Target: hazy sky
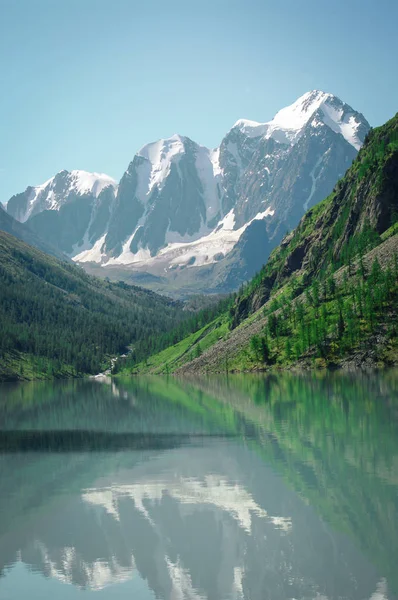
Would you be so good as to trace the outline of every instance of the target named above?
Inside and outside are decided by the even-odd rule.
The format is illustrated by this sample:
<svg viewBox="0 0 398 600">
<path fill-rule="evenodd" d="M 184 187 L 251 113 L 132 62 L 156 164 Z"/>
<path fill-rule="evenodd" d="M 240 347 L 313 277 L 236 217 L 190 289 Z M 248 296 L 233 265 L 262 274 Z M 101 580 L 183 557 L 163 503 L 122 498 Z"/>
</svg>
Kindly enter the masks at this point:
<svg viewBox="0 0 398 600">
<path fill-rule="evenodd" d="M 398 0 L 392 0 L 228 0 L 0 0 L 0 65 L 1 83 L 0 106 L 0 200 L 5 201 L 28 186 L 40 184 L 60 170 L 77 168 L 108 173 L 118 180 L 136 151 L 145 143 L 178 132 L 214 148 L 238 118 L 266 121 L 278 110 L 309 90 L 319 89 L 333 93 L 364 114 L 373 127 L 382 123 L 398 111 Z"/>
</svg>

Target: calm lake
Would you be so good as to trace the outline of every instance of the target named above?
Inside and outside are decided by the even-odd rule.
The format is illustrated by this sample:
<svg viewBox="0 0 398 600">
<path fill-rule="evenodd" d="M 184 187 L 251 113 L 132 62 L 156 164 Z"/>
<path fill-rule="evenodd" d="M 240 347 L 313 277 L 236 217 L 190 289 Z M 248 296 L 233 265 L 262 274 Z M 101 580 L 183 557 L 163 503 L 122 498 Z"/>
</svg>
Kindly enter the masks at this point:
<svg viewBox="0 0 398 600">
<path fill-rule="evenodd" d="M 389 600 L 398 599 L 398 371 L 389 371 L 379 374 L 326 374 L 255 376 L 250 375 L 184 380 L 156 377 L 136 378 L 119 382 L 91 380 L 0 385 L 0 599 L 100 599 L 221 600 Z"/>
</svg>

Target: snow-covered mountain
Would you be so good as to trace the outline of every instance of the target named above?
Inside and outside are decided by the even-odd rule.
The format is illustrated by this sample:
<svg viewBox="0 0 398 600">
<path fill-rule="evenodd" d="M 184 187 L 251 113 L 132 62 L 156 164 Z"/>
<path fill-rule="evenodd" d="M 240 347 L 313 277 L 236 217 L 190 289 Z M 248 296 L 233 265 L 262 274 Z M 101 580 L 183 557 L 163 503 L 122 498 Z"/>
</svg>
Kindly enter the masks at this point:
<svg viewBox="0 0 398 600">
<path fill-rule="evenodd" d="M 31 217 L 46 210 L 54 210 L 59 211 L 61 207 L 79 197 L 90 195 L 95 198 L 99 197 L 101 193 L 105 188 L 110 187 L 116 190 L 117 184 L 114 180 L 105 174 L 91 173 L 79 170 L 74 170 L 70 172 L 64 170 L 54 176 L 39 186 L 28 187 L 23 193 L 13 196 L 7 204 L 7 209 L 10 214 L 21 222 L 25 222 Z"/>
<path fill-rule="evenodd" d="M 41 186 L 30 188 L 9 200 L 7 211 L 21 221 L 28 220 L 30 227 L 88 268 L 100 264 L 103 275 L 115 273 L 120 278 L 162 282 L 162 288 L 210 291 L 233 289 L 260 268 L 287 230 L 293 228 L 306 210 L 330 193 L 337 181 L 351 164 L 369 129 L 369 125 L 365 118 L 335 96 L 319 91 L 313 91 L 305 94 L 290 106 L 279 111 L 271 121 L 263 123 L 240 119 L 226 135 L 217 149 L 210 150 L 183 136 L 177 135 L 145 145 L 134 157 L 118 185 L 108 176 L 74 171 L 60 173 Z"/>
<path fill-rule="evenodd" d="M 315 90 L 305 94 L 290 106 L 280 110 L 270 122 L 262 123 L 242 119 L 237 122 L 234 127 L 239 129 L 246 137 L 257 137 L 272 138 L 279 143 L 288 144 L 294 144 L 303 134 L 308 123 L 312 121 L 314 128 L 325 124 L 336 133 L 340 133 L 348 143 L 352 145 L 358 151 L 363 143 L 364 125 L 364 118 L 350 107 L 331 94 Z"/>
<path fill-rule="evenodd" d="M 23 192 L 12 197 L 7 204 L 7 212 L 21 222 L 28 222 L 30 228 L 49 242 L 72 257 L 76 254 L 76 246 L 80 250 L 82 246 L 89 247 L 104 233 L 108 224 L 117 189 L 117 182 L 105 174 L 91 173 L 79 170 L 68 171 L 64 170 L 39 186 L 29 187 Z"/>
</svg>

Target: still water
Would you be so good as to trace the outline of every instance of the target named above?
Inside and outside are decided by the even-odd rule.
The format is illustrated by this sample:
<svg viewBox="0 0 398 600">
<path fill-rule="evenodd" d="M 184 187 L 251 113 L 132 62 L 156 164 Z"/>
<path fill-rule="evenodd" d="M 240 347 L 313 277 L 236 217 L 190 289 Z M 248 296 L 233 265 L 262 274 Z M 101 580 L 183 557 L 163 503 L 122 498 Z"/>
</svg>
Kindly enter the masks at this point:
<svg viewBox="0 0 398 600">
<path fill-rule="evenodd" d="M 389 600 L 398 599 L 398 372 L 391 371 L 380 374 L 335 374 L 260 376 L 235 376 L 184 381 L 173 378 L 138 378 L 120 382 L 88 380 L 0 386 L 0 600 L 31 599 L 85 599 L 235 600 L 343 600 Z"/>
</svg>

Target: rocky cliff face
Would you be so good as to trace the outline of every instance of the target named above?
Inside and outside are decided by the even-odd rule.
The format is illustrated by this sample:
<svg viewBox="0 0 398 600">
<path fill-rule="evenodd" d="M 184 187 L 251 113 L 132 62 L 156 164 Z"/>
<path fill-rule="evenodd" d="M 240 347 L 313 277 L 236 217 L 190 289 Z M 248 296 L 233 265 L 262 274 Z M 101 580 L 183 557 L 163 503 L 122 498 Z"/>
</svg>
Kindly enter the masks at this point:
<svg viewBox="0 0 398 600">
<path fill-rule="evenodd" d="M 104 275 L 117 268 L 119 277 L 128 278 L 148 274 L 172 282 L 173 288 L 209 291 L 227 291 L 233 289 L 256 272 L 285 234 L 297 224 L 304 212 L 331 192 L 334 185 L 351 164 L 370 127 L 365 118 L 333 95 L 315 91 L 307 93 L 290 106 L 278 112 L 272 121 L 265 123 L 241 120 L 232 127 L 216 150 L 210 150 L 185 137 L 177 135 L 144 146 L 133 159 L 118 185 L 103 175 L 62 172 L 44 184 L 13 197 L 8 204 L 8 212 L 22 221 L 29 220 L 30 226 L 83 265 L 98 264 Z"/>
</svg>

